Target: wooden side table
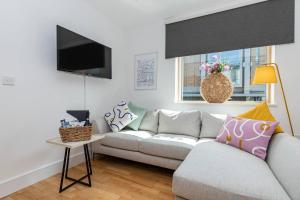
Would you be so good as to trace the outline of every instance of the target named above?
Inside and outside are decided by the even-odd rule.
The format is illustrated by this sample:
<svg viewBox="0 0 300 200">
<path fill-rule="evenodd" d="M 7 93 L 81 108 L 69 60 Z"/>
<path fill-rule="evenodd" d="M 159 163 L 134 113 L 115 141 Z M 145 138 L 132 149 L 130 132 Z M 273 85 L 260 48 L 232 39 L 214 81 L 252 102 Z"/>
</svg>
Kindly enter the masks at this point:
<svg viewBox="0 0 300 200">
<path fill-rule="evenodd" d="M 86 141 L 63 143 L 60 137 L 53 138 L 46 141 L 48 143 L 58 145 L 64 147 L 65 147 L 65 151 L 63 165 L 59 190 L 59 192 L 63 192 L 65 190 L 69 188 L 77 183 L 91 187 L 91 182 L 92 168 L 91 164 L 89 151 L 88 144 L 100 140 L 104 138 L 104 134 L 95 134 L 93 135 L 92 135 L 90 140 Z M 70 155 L 70 150 L 80 147 L 82 146 L 84 147 L 85 161 L 87 174 L 82 177 L 78 179 L 75 179 L 68 176 L 68 172 Z M 63 186 L 64 179 L 67 179 L 73 181 L 72 183 L 64 187 Z M 86 178 L 88 178 L 88 183 L 82 181 Z"/>
</svg>

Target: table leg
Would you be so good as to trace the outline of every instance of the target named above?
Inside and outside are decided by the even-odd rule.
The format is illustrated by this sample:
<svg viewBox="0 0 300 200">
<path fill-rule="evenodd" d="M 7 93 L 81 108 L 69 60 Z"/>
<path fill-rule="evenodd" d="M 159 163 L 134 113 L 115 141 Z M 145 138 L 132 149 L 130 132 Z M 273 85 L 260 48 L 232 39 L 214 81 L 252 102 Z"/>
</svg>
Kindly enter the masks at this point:
<svg viewBox="0 0 300 200">
<path fill-rule="evenodd" d="M 60 193 L 77 183 L 91 187 L 91 179 L 92 169 L 91 164 L 88 147 L 87 145 L 88 144 L 84 145 L 85 162 L 86 164 L 87 174 L 84 176 L 78 179 L 75 179 L 68 176 L 68 172 L 70 155 L 70 148 L 67 148 L 66 146 L 65 151 L 64 158 L 62 171 L 60 184 L 59 191 Z M 67 179 L 73 181 L 73 183 L 63 188 L 64 179 Z M 86 178 L 88 178 L 88 183 L 83 182 L 82 180 Z"/>
<path fill-rule="evenodd" d="M 69 164 L 70 152 L 70 148 L 67 148 L 67 156 L 66 167 L 65 178 L 68 178 L 68 174 Z"/>
<path fill-rule="evenodd" d="M 84 145 L 85 156 L 86 166 L 88 181 L 89 186 L 91 186 L 91 181 L 90 177 L 91 173 L 91 169 L 89 157 L 88 146 L 86 145 Z"/>
<path fill-rule="evenodd" d="M 65 189 L 63 189 L 63 184 L 65 173 L 65 169 L 66 163 L 68 156 L 69 148 L 65 148 L 65 151 L 63 165 L 61 179 L 60 185 L 59 192 L 61 192 Z"/>
<path fill-rule="evenodd" d="M 90 156 L 88 145 L 89 144 L 85 145 L 85 150 L 87 154 L 87 158 L 89 167 L 89 172 L 92 176 L 92 168 Z"/>
</svg>

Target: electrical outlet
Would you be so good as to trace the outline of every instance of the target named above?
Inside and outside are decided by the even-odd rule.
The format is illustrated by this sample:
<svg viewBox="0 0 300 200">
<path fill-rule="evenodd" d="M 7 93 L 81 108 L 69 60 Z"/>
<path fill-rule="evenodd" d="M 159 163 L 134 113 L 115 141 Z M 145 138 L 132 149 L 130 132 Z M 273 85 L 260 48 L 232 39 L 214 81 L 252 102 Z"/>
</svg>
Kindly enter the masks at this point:
<svg viewBox="0 0 300 200">
<path fill-rule="evenodd" d="M 2 85 L 10 86 L 14 86 L 15 84 L 15 78 L 11 76 L 3 76 L 2 79 Z"/>
</svg>

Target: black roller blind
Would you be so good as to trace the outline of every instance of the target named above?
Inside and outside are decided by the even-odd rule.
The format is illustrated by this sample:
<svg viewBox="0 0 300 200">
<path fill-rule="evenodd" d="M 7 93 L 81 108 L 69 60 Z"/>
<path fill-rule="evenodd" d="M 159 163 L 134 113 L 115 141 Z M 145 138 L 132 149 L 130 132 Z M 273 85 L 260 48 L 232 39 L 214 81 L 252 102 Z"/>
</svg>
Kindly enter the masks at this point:
<svg viewBox="0 0 300 200">
<path fill-rule="evenodd" d="M 171 58 L 191 55 L 216 52 L 239 49 L 281 44 L 294 43 L 295 10 L 295 0 L 271 0 L 255 4 L 217 13 L 169 24 L 166 25 L 166 58 Z"/>
</svg>

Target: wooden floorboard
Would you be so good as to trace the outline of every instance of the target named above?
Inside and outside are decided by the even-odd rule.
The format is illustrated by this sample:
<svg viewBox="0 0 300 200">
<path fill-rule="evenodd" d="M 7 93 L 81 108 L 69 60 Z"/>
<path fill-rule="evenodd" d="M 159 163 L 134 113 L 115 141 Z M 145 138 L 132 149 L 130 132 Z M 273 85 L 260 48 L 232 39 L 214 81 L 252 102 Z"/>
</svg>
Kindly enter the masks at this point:
<svg viewBox="0 0 300 200">
<path fill-rule="evenodd" d="M 92 188 L 76 184 L 62 193 L 58 193 L 58 189 L 60 181 L 60 173 L 54 176 L 23 189 L 4 198 L 4 200 L 34 200 L 39 199 L 48 200 L 63 199 L 114 200 L 173 200 L 174 196 L 171 190 L 172 177 L 173 171 L 161 168 L 143 164 L 107 156 L 102 156 L 92 161 L 93 168 L 92 183 Z M 85 174 L 85 165 L 83 164 L 70 169 L 69 172 L 70 176 L 73 177 L 78 178 Z"/>
</svg>

